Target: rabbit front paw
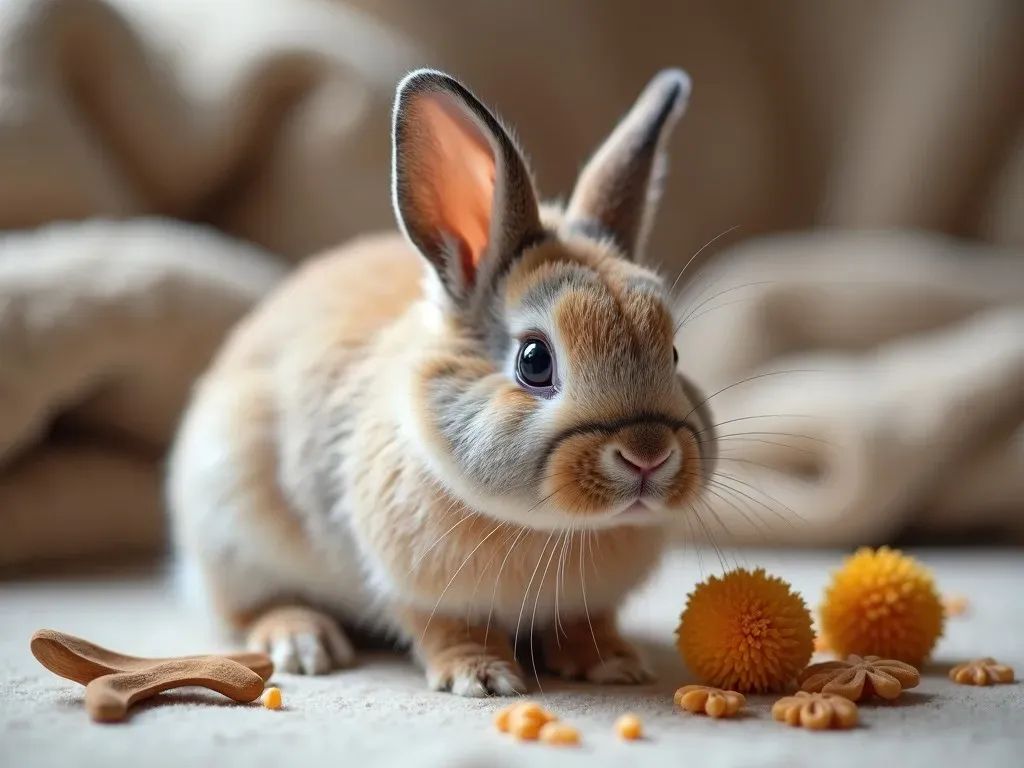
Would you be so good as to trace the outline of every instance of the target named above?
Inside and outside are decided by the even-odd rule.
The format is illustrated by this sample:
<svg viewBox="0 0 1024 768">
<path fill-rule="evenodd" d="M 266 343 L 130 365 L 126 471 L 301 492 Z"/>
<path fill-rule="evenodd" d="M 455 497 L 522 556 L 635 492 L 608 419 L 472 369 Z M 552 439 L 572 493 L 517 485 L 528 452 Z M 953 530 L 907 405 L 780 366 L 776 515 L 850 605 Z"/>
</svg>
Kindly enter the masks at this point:
<svg viewBox="0 0 1024 768">
<path fill-rule="evenodd" d="M 249 630 L 247 643 L 250 650 L 268 653 L 277 671 L 290 674 L 323 675 L 335 669 L 349 666 L 354 662 L 355 653 L 350 641 L 336 621 L 332 618 L 312 609 L 295 606 L 271 609 L 259 617 Z"/>
<path fill-rule="evenodd" d="M 527 692 L 523 672 L 506 637 L 498 631 L 487 632 L 487 628 L 468 625 L 465 619 L 453 619 L 409 610 L 402 613 L 400 619 L 409 635 L 414 638 L 413 651 L 425 668 L 428 683 L 433 690 L 447 691 L 460 696 L 479 698 L 491 695 L 514 696 Z"/>
<path fill-rule="evenodd" d="M 543 641 L 545 663 L 550 670 L 564 678 L 572 680 L 586 680 L 595 684 L 614 685 L 639 685 L 651 683 L 654 677 L 647 669 L 636 650 L 620 636 L 611 617 L 605 616 L 597 616 L 571 621 L 562 621 L 560 625 L 546 632 Z"/>
<path fill-rule="evenodd" d="M 428 683 L 433 690 L 450 692 L 456 695 L 475 698 L 485 697 L 490 695 L 513 696 L 525 693 L 526 689 L 521 670 L 516 662 L 492 656 L 485 655 L 485 649 L 468 649 L 442 661 L 435 661 L 427 670 Z"/>
</svg>

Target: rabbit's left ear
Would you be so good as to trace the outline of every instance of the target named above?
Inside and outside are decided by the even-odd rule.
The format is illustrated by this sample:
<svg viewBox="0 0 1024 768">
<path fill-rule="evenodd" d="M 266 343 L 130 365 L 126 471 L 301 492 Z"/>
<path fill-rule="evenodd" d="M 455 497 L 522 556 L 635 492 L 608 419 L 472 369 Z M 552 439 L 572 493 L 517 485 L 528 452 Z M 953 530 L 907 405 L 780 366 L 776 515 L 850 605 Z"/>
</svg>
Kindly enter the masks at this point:
<svg viewBox="0 0 1024 768">
<path fill-rule="evenodd" d="M 579 230 L 612 239 L 625 256 L 635 259 L 643 250 L 660 192 L 665 163 L 665 146 L 668 137 L 687 106 L 691 88 L 689 75 L 681 69 L 668 69 L 660 72 L 650 81 L 628 112 L 582 170 L 566 210 L 563 226 L 569 230 Z"/>
<path fill-rule="evenodd" d="M 466 303 L 476 287 L 502 271 L 504 266 L 543 233 L 533 181 L 519 148 L 493 114 L 459 82 L 444 73 L 423 69 L 409 74 L 398 86 L 393 116 L 393 201 L 399 223 L 409 240 L 434 268 L 446 290 L 457 305 Z"/>
</svg>

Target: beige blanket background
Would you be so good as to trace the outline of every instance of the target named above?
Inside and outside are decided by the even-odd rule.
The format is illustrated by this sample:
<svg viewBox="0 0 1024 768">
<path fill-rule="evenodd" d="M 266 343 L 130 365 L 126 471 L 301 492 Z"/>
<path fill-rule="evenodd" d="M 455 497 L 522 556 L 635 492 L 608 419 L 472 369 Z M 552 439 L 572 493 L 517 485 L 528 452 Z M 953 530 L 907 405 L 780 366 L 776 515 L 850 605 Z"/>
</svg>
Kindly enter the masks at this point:
<svg viewBox="0 0 1024 768">
<path fill-rule="evenodd" d="M 681 64 L 694 76 L 694 97 L 672 145 L 673 164 L 649 255 L 673 280 L 682 268 L 680 351 L 684 363 L 709 395 L 724 436 L 716 485 L 681 534 L 722 544 L 849 545 L 887 540 L 911 531 L 962 536 L 980 527 L 1024 533 L 1024 5 L 1017 0 L 866 0 L 860 2 L 643 0 L 525 0 L 516 3 L 444 0 L 0 0 L 0 568 L 68 556 L 153 553 L 162 545 L 161 459 L 190 386 L 227 330 L 296 261 L 368 230 L 392 227 L 387 190 L 390 101 L 396 78 L 413 66 L 443 67 L 460 76 L 516 126 L 548 195 L 565 194 L 579 165 L 658 67 Z"/>
</svg>

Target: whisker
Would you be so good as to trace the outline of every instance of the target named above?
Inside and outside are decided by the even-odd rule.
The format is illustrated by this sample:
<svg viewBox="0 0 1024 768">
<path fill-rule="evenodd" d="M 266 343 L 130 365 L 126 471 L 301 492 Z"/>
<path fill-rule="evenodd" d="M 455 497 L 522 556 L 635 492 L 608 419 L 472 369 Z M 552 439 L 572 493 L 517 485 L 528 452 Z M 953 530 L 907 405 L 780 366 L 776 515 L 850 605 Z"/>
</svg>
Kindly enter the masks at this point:
<svg viewBox="0 0 1024 768">
<path fill-rule="evenodd" d="M 766 530 L 759 526 L 754 524 L 754 522 L 739 510 L 738 505 L 730 504 L 746 519 L 750 522 L 752 526 L 758 534 L 758 535 L 767 540 L 771 535 L 772 531 L 771 528 L 766 526 Z M 792 522 L 781 515 L 772 510 L 772 513 L 786 524 L 795 529 Z M 738 492 L 736 490 L 725 486 L 718 486 L 724 491 L 733 494 Z M 756 519 L 757 517 L 756 512 L 751 512 Z M 722 498 L 718 493 L 714 493 L 717 497 Z M 723 503 L 730 503 L 723 499 Z"/>
<path fill-rule="evenodd" d="M 698 437 L 709 431 L 720 428 L 728 424 L 749 420 L 769 418 L 816 418 L 810 414 L 766 414 L 763 415 L 739 417 L 730 419 L 714 424 L 709 425 L 703 429 L 693 433 Z"/>
<path fill-rule="evenodd" d="M 750 459 L 736 457 L 724 455 L 720 455 L 716 458 L 718 462 L 725 461 L 741 464 L 746 464 L 758 467 L 768 471 L 782 474 L 786 471 L 777 467 Z M 712 462 L 711 458 L 699 458 L 698 460 L 706 462 Z"/>
<path fill-rule="evenodd" d="M 536 616 L 539 603 L 539 599 L 543 590 L 548 572 L 560 539 L 564 538 L 561 532 L 558 538 L 553 546 L 540 581 L 539 582 L 532 614 L 531 618 L 530 637 L 530 645 L 531 665 L 534 670 L 535 679 L 539 689 L 543 695 L 543 688 L 540 682 L 539 671 L 535 658 L 534 647 L 536 632 Z M 556 582 L 556 596 L 557 594 L 557 580 Z"/>
<path fill-rule="evenodd" d="M 783 508 L 795 518 L 806 524 L 806 520 L 789 507 L 771 496 L 762 489 L 735 476 L 722 473 L 716 473 L 715 478 L 721 477 L 727 480 L 738 483 L 766 496 L 769 500 Z M 736 493 L 745 494 L 715 479 L 716 484 L 720 487 L 726 487 Z M 774 513 L 779 514 L 777 510 L 775 510 L 761 502 L 757 502 L 753 497 L 748 497 L 756 503 L 760 503 L 768 510 Z"/>
<path fill-rule="evenodd" d="M 693 254 L 680 271 L 670 289 L 669 295 L 672 295 L 675 291 L 680 279 L 691 264 L 701 253 L 714 243 L 723 237 L 738 229 L 742 225 L 734 225 L 714 237 L 702 246 Z"/>
<path fill-rule="evenodd" d="M 708 402 L 713 398 L 729 390 L 746 383 L 770 376 L 798 373 L 820 373 L 821 369 L 793 369 L 784 371 L 770 371 L 748 377 L 722 388 L 706 398 L 695 406 L 684 418 L 684 421 L 690 417 L 697 409 Z"/>
<path fill-rule="evenodd" d="M 763 444 L 791 450 L 816 456 L 817 452 L 810 449 L 799 446 L 795 446 L 784 442 L 768 440 L 745 436 L 728 436 L 719 438 L 719 443 L 732 442 L 741 442 Z"/>
<path fill-rule="evenodd" d="M 728 528 L 715 510 L 708 504 L 708 511 L 709 511 L 723 534 L 728 538 L 730 534 Z M 739 567 L 739 554 L 734 547 L 729 550 L 732 554 L 732 567 L 734 568 Z M 728 556 L 726 556 L 726 560 L 728 561 Z"/>
<path fill-rule="evenodd" d="M 716 511 L 706 499 L 702 499 L 704 504 L 714 521 L 725 536 L 729 537 L 729 531 L 728 529 Z M 714 546 L 719 552 L 720 559 L 724 558 L 728 563 L 728 557 L 715 539 L 712 539 Z M 736 552 L 733 550 L 733 567 L 738 567 L 738 562 Z"/>
<path fill-rule="evenodd" d="M 715 550 L 721 564 L 723 563 L 724 554 L 720 546 L 709 528 L 704 523 L 699 514 L 695 513 L 697 518 L 705 532 L 705 534 Z M 699 501 L 711 515 L 718 526 L 724 534 L 728 537 L 729 531 L 715 510 L 710 504 L 707 499 L 702 497 Z M 733 561 L 732 568 L 738 568 L 740 561 L 739 556 L 733 548 Z M 733 503 L 733 508 L 746 518 L 742 511 Z M 728 572 L 728 567 L 723 564 L 723 568 Z M 723 502 L 731 503 L 724 499 Z M 761 531 L 754 526 L 756 530 Z M 727 557 L 724 558 L 727 562 Z"/>
<path fill-rule="evenodd" d="M 486 646 L 486 641 L 489 636 L 489 627 L 492 619 L 494 603 L 501 573 L 504 568 L 506 563 L 514 548 L 519 540 L 519 536 L 517 536 L 503 562 L 495 581 L 495 585 L 492 592 L 492 596 L 485 632 L 485 648 Z M 573 484 L 576 481 L 574 480 L 557 488 L 551 493 L 542 499 L 529 510 L 525 513 L 528 514 L 533 511 L 542 504 L 547 502 L 550 498 L 554 497 L 557 493 Z M 520 627 L 518 625 L 522 617 L 522 610 L 525 609 L 525 596 L 523 606 L 520 613 L 519 622 L 517 622 L 517 636 Z M 526 531 L 525 526 L 521 531 L 520 535 Z M 526 593 L 528 597 L 529 586 Z M 515 643 L 518 644 L 518 636 Z M 550 542 L 550 533 L 548 540 Z M 546 549 L 547 542 L 546 541 L 545 546 Z M 543 556 L 543 551 L 541 557 Z M 531 583 L 532 585 L 532 576 Z M 538 565 L 539 568 L 539 560 Z"/>
<path fill-rule="evenodd" d="M 560 648 L 560 639 L 559 632 L 563 629 L 560 621 L 559 598 L 559 593 L 560 589 L 564 592 L 564 583 L 566 558 L 566 546 L 568 544 L 570 553 L 573 538 L 575 530 L 575 513 L 570 518 L 569 534 L 566 539 L 559 557 L 559 561 L 556 571 L 555 612 L 555 635 L 556 645 Z"/>
<path fill-rule="evenodd" d="M 593 626 L 588 604 L 586 592 L 586 578 L 584 564 L 584 559 L 582 556 L 582 544 L 581 546 L 580 568 L 581 588 L 585 614 L 599 662 L 603 664 L 603 660 L 599 644 L 596 638 L 596 633 Z M 596 567 L 593 556 L 592 541 L 591 532 L 585 530 L 587 544 L 589 549 L 592 566 Z"/>
<path fill-rule="evenodd" d="M 457 498 L 452 497 L 449 502 L 438 522 L 441 523 L 445 522 L 458 512 L 461 506 L 461 501 Z"/>
<path fill-rule="evenodd" d="M 776 284 L 780 281 L 768 280 L 754 281 L 728 288 L 718 292 L 695 306 L 683 317 L 679 325 L 676 326 L 677 329 L 686 323 L 690 316 L 699 309 L 715 299 L 732 292 L 746 288 L 762 285 Z"/>
<path fill-rule="evenodd" d="M 555 531 L 551 531 L 544 545 L 538 558 L 537 564 L 532 572 L 530 580 L 525 591 L 518 620 L 514 639 L 513 656 L 518 658 L 518 644 L 520 636 L 522 618 L 532 585 L 539 569 L 548 545 Z M 532 652 L 532 637 L 531 639 L 531 654 Z"/>
<path fill-rule="evenodd" d="M 738 503 L 731 501 L 721 494 L 716 490 L 709 487 L 705 489 L 705 492 L 716 497 L 726 504 L 728 504 L 749 523 L 754 528 L 760 533 L 764 533 L 758 524 L 746 514 L 743 510 L 739 508 Z M 702 500 L 710 509 L 710 505 L 707 503 L 707 499 Z M 766 532 L 770 535 L 770 529 Z"/>
<path fill-rule="evenodd" d="M 731 305 L 751 301 L 757 297 L 745 297 L 728 301 L 705 310 L 694 316 L 688 316 L 684 321 L 680 321 L 674 328 L 674 333 L 678 333 L 681 329 L 685 327 L 688 322 L 694 322 L 703 316 Z"/>
<path fill-rule="evenodd" d="M 487 641 L 489 637 L 489 629 L 492 619 L 495 599 L 501 576 L 505 566 L 517 544 L 528 529 L 524 527 L 520 527 L 518 532 L 503 560 L 496 576 L 486 623 L 485 627 L 484 646 L 487 647 Z"/>
<path fill-rule="evenodd" d="M 727 270 L 723 270 L 713 279 L 692 299 L 690 304 L 684 312 L 684 314 L 689 313 L 694 303 L 701 300 L 708 292 L 712 290 L 731 273 Z M 702 265 L 702 271 L 707 268 L 708 264 Z"/>
<path fill-rule="evenodd" d="M 722 557 L 722 552 L 713 536 L 698 513 L 694 509 L 694 516 L 697 522 L 705 532 L 705 535 L 715 551 L 715 552 L 723 571 L 729 571 Z M 698 499 L 703 503 L 704 503 L 707 508 L 707 503 L 702 499 Z"/>
<path fill-rule="evenodd" d="M 471 514 L 466 514 L 446 531 L 432 544 L 413 562 L 412 566 L 406 575 L 407 577 L 412 574 L 423 560 L 435 547 L 439 545 L 442 540 L 456 528 L 472 518 Z"/>
<path fill-rule="evenodd" d="M 420 640 L 421 644 L 435 613 L 447 591 L 458 576 L 461 571 L 472 558 L 482 545 L 495 533 L 501 528 L 501 523 L 492 529 L 487 535 L 483 537 L 467 556 L 448 582 L 435 604 L 424 627 Z"/>
<path fill-rule="evenodd" d="M 690 540 L 694 543 L 694 549 L 698 564 L 698 570 L 701 580 L 705 579 L 702 553 L 699 543 L 699 536 L 695 535 L 693 527 L 693 520 L 699 515 L 694 508 L 694 503 L 697 499 L 693 501 L 688 504 L 691 514 L 685 516 L 684 519 L 687 525 Z"/>
<path fill-rule="evenodd" d="M 743 517 L 759 535 L 766 539 L 771 535 L 771 528 L 762 522 L 759 526 L 760 518 L 756 511 L 748 507 L 738 499 L 734 501 L 726 498 L 717 491 L 707 487 L 706 492 L 728 505 Z M 741 497 L 761 506 L 768 512 L 795 530 L 796 528 L 792 521 L 780 512 L 767 504 L 735 488 L 719 481 L 714 481 L 715 488 L 732 495 Z M 789 507 L 774 499 L 763 490 L 750 486 L 787 510 L 795 519 L 805 522 L 799 515 L 792 511 Z M 715 516 L 718 520 L 718 516 L 714 511 L 706 497 L 703 502 Z M 727 533 L 727 528 L 719 520 L 720 525 Z M 737 478 L 733 478 L 738 482 L 744 482 Z M 746 515 L 748 510 L 753 517 Z"/>
<path fill-rule="evenodd" d="M 792 522 L 779 512 L 764 502 L 757 499 L 719 480 L 715 480 L 712 484 L 714 487 L 722 491 L 727 492 L 734 496 L 740 497 L 763 507 L 766 512 L 775 516 L 792 526 Z M 735 505 L 739 503 L 738 499 L 726 501 L 722 499 L 738 510 Z M 745 505 L 743 507 L 752 513 L 756 517 L 760 517 L 756 511 Z M 722 498 L 718 493 L 714 493 L 718 498 Z M 710 493 L 712 488 L 705 489 Z M 754 523 L 748 519 L 748 522 Z"/>
<path fill-rule="evenodd" d="M 832 447 L 836 447 L 835 444 L 823 438 L 805 434 L 766 430 L 760 430 L 756 431 L 751 431 L 728 433 L 720 436 L 719 439 L 724 439 L 739 438 L 749 436 L 753 436 L 757 437 L 764 436 L 791 437 L 790 438 L 823 444 Z"/>
<path fill-rule="evenodd" d="M 471 619 L 476 596 L 483 579 L 498 553 L 498 547 L 500 547 L 512 537 L 516 529 L 514 527 L 504 539 L 497 544 L 494 551 L 482 568 L 476 584 L 467 605 L 467 613 L 466 617 L 467 631 L 471 630 Z M 511 524 L 502 521 L 499 526 L 503 528 Z"/>
</svg>

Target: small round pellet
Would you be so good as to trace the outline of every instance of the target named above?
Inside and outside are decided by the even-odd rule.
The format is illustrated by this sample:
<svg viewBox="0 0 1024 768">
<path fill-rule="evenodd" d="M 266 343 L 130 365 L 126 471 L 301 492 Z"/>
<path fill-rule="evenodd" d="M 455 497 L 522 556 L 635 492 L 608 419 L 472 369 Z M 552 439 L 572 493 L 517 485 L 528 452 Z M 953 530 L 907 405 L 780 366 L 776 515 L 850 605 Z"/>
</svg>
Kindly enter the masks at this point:
<svg viewBox="0 0 1024 768">
<path fill-rule="evenodd" d="M 620 716 L 615 724 L 615 729 L 620 738 L 627 740 L 634 740 L 642 738 L 642 723 L 636 715 L 630 713 Z"/>
<path fill-rule="evenodd" d="M 539 734 L 540 741 L 546 744 L 556 746 L 569 746 L 578 745 L 580 740 L 578 730 L 570 725 L 556 721 L 550 721 L 541 728 Z"/>
<path fill-rule="evenodd" d="M 282 704 L 282 696 L 280 690 L 275 687 L 267 688 L 262 695 L 262 703 L 266 708 L 276 710 L 280 708 Z"/>
<path fill-rule="evenodd" d="M 509 733 L 510 725 L 510 717 L 514 707 L 506 707 L 495 713 L 493 721 L 495 728 L 500 732 Z"/>
<path fill-rule="evenodd" d="M 554 714 L 545 710 L 539 705 L 534 702 L 525 702 L 509 708 L 505 713 L 499 713 L 496 719 L 496 725 L 499 730 L 505 730 L 520 740 L 534 740 L 538 739 L 543 726 L 558 719 Z"/>
</svg>

